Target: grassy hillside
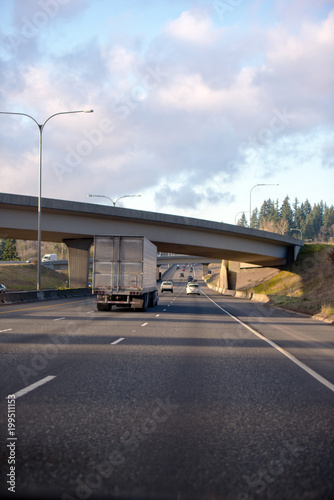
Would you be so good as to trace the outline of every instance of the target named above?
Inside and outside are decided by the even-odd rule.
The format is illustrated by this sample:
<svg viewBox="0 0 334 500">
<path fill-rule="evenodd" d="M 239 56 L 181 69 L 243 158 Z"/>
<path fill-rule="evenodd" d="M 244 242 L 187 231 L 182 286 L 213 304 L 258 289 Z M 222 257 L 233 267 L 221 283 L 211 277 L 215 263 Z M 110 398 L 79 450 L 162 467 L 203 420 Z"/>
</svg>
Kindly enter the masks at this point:
<svg viewBox="0 0 334 500">
<path fill-rule="evenodd" d="M 272 303 L 293 310 L 319 316 L 323 318 L 334 319 L 334 245 L 316 244 L 311 245 L 305 245 L 301 250 L 295 263 L 280 272 L 272 278 L 257 286 L 250 287 L 246 290 L 257 293 L 266 294 L 270 297 Z"/>
<path fill-rule="evenodd" d="M 7 291 L 23 291 L 36 290 L 37 274 L 37 264 L 13 264 L 11 265 L 0 265 L 0 283 L 3 283 L 7 287 Z M 66 273 L 62 273 L 46 268 L 42 265 L 41 274 L 41 283 L 42 289 L 47 289 L 66 288 L 66 281 L 68 278 Z"/>
</svg>

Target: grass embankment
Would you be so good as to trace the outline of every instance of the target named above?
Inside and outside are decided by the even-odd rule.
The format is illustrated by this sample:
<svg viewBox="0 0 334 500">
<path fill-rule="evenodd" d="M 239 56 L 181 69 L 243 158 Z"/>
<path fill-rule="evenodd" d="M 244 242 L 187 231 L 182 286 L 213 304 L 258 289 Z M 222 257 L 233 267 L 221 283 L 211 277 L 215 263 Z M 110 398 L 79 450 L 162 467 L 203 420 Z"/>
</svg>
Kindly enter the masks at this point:
<svg viewBox="0 0 334 500">
<path fill-rule="evenodd" d="M 0 265 L 0 282 L 6 286 L 8 292 L 19 291 L 27 291 L 36 290 L 37 272 L 37 264 L 12 264 L 10 265 Z M 42 266 L 41 271 L 41 283 L 42 289 L 49 289 L 66 288 L 66 282 L 68 279 L 67 274 L 52 270 Z"/>
<path fill-rule="evenodd" d="M 269 295 L 272 304 L 288 309 L 313 315 L 330 320 L 334 320 L 334 245 L 314 244 L 306 245 L 300 250 L 296 262 L 290 266 L 282 270 L 274 277 L 257 286 L 248 288 L 247 291 Z"/>
</svg>

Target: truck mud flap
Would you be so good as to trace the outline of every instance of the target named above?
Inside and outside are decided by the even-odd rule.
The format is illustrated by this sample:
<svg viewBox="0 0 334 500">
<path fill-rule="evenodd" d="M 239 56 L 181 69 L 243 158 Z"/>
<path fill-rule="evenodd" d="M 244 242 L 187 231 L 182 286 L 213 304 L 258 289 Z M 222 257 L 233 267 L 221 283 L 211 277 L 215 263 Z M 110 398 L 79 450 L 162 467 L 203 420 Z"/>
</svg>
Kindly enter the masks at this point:
<svg viewBox="0 0 334 500">
<path fill-rule="evenodd" d="M 141 309 L 143 308 L 144 300 L 142 299 L 135 299 L 133 300 L 132 300 L 131 304 L 131 308 L 134 309 Z"/>
</svg>

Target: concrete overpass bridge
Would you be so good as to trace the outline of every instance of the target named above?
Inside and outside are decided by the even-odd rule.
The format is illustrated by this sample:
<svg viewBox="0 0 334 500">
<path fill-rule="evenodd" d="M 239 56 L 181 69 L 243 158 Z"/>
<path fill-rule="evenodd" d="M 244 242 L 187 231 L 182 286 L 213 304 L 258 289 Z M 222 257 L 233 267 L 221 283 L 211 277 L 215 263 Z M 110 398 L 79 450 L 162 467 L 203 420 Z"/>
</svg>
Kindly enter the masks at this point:
<svg viewBox="0 0 334 500">
<path fill-rule="evenodd" d="M 228 224 L 186 217 L 114 207 L 51 199 L 42 199 L 42 241 L 65 242 L 69 250 L 69 265 L 70 287 L 86 286 L 88 274 L 89 251 L 94 235 L 120 235 L 145 236 L 157 246 L 159 252 L 166 252 L 204 257 L 212 262 L 215 260 L 226 261 L 239 262 L 274 267 L 287 264 L 294 261 L 303 242 L 296 238 Z M 37 240 L 37 197 L 0 193 L 0 237 L 29 240 Z"/>
</svg>

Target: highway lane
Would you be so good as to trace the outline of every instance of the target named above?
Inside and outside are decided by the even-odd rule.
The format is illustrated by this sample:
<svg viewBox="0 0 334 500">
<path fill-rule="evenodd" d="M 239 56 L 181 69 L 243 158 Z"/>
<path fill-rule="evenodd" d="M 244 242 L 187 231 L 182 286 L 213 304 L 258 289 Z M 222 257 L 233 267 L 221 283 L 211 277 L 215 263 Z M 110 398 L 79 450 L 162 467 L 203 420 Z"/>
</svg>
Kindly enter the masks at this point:
<svg viewBox="0 0 334 500">
<path fill-rule="evenodd" d="M 218 306 L 228 308 L 256 326 L 259 310 L 242 309 L 253 305 L 219 297 L 201 284 L 202 290 L 209 296 L 185 296 L 185 281 L 178 277 L 179 271 L 174 273 L 175 293 L 160 295 L 159 307 L 140 313 L 122 309 L 111 312 L 97 312 L 91 300 L 75 300 L 1 308 L 0 342 L 1 354 L 1 441 L 5 442 L 6 396 L 48 376 L 56 377 L 17 399 L 17 491 L 35 498 L 64 498 L 219 498 L 235 499 L 270 498 L 333 498 L 333 393 L 276 350 L 221 310 Z M 8 468 L 6 450 L 2 454 L 1 483 Z"/>
</svg>

